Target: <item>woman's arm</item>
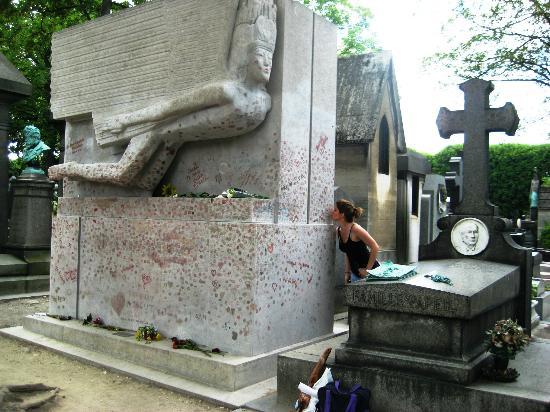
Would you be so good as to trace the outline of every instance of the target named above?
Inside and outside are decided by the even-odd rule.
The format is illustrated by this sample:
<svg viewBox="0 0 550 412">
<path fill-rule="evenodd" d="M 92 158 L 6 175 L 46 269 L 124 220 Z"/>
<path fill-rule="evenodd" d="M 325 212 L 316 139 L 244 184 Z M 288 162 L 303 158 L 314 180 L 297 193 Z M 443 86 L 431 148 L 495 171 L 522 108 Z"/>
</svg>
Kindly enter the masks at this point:
<svg viewBox="0 0 550 412">
<path fill-rule="evenodd" d="M 344 263 L 345 261 L 344 268 L 344 284 L 346 284 L 350 282 L 351 278 L 351 270 L 349 260 L 347 254 L 345 254 L 344 257 Z"/>
<path fill-rule="evenodd" d="M 112 139 L 112 134 L 119 134 L 129 127 L 140 124 L 153 123 L 172 117 L 179 116 L 181 117 L 191 113 L 197 112 L 211 107 L 225 105 L 233 102 L 238 91 L 236 82 L 226 81 L 208 84 L 186 93 L 181 96 L 173 98 L 169 98 L 138 110 L 114 116 L 106 119 L 98 118 L 94 118 L 94 125 L 98 142 L 101 145 L 109 144 Z"/>
<path fill-rule="evenodd" d="M 226 104 L 230 102 L 234 93 L 235 84 L 231 82 L 216 83 L 208 84 L 183 95 L 175 98 L 168 99 L 155 105 L 120 116 L 120 122 L 122 127 L 126 127 L 131 125 L 145 122 L 156 121 L 173 116 L 181 116 L 207 108 Z"/>
<path fill-rule="evenodd" d="M 369 260 L 367 264 L 366 270 L 371 270 L 376 260 L 377 255 L 379 250 L 379 246 L 373 237 L 361 226 L 356 224 L 352 227 L 353 233 L 357 237 L 362 241 L 369 247 L 370 251 L 370 255 Z M 366 275 L 366 271 L 363 271 L 364 272 L 359 274 Z"/>
</svg>

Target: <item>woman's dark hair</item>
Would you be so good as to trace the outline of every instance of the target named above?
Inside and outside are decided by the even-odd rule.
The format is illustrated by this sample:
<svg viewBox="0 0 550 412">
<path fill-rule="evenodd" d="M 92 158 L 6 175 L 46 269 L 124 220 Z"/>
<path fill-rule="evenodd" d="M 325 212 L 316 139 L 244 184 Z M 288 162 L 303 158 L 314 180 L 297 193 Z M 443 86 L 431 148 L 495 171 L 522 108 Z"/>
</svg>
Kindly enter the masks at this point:
<svg viewBox="0 0 550 412">
<path fill-rule="evenodd" d="M 336 206 L 340 213 L 344 214 L 345 220 L 350 223 L 354 221 L 354 219 L 359 217 L 363 214 L 364 210 L 362 208 L 354 206 L 351 202 L 345 199 L 341 199 L 336 202 Z"/>
</svg>

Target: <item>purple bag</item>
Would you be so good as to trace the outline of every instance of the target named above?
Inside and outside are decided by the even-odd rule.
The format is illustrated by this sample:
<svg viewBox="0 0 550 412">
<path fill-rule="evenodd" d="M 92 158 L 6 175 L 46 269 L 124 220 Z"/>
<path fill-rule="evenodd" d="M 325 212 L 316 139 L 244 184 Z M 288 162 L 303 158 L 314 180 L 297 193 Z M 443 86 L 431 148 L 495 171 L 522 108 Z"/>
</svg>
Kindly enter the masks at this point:
<svg viewBox="0 0 550 412">
<path fill-rule="evenodd" d="M 357 384 L 352 387 L 349 391 L 344 390 L 340 385 L 340 381 L 337 380 L 326 385 L 318 390 L 318 397 L 319 401 L 317 405 L 318 412 L 369 412 L 370 391 L 368 388 L 364 388 Z"/>
</svg>

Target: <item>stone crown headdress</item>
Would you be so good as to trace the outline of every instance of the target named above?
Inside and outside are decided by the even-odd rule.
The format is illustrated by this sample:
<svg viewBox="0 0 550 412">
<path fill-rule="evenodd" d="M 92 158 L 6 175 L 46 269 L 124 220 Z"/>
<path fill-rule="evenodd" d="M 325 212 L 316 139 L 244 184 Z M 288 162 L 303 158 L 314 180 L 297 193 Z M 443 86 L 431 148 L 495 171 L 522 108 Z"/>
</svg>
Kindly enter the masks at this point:
<svg viewBox="0 0 550 412">
<path fill-rule="evenodd" d="M 249 40 L 249 47 L 260 47 L 272 52 L 274 51 L 276 36 L 276 15 L 277 9 L 273 0 L 241 0 L 239 6 L 235 27 L 236 28 L 242 25 L 253 27 L 252 36 Z"/>
</svg>

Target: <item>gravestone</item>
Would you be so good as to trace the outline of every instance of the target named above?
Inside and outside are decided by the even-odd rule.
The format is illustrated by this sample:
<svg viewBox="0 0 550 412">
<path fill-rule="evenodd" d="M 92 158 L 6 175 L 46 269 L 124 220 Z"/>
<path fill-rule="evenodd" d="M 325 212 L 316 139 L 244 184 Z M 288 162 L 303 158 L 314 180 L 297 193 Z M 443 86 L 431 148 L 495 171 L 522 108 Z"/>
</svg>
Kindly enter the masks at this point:
<svg viewBox="0 0 550 412">
<path fill-rule="evenodd" d="M 449 211 L 453 212 L 462 200 L 462 193 L 464 188 L 463 183 L 463 162 L 462 157 L 455 156 L 457 157 L 451 157 L 449 161 L 449 166 L 451 170 L 445 173 L 445 182 L 448 195 L 449 199 Z"/>
<path fill-rule="evenodd" d="M 464 188 L 461 202 L 454 212 L 455 214 L 498 215 L 494 205 L 489 202 L 489 145 L 488 140 L 489 132 L 503 131 L 510 135 L 514 135 L 519 122 L 515 109 L 510 102 L 500 108 L 489 108 L 489 95 L 494 88 L 491 82 L 487 82 L 479 79 L 472 79 L 461 84 L 460 89 L 464 92 L 465 98 L 464 110 L 450 111 L 446 107 L 441 108 L 436 121 L 441 137 L 448 138 L 455 133 L 464 133 L 464 175 L 463 179 Z"/>
<path fill-rule="evenodd" d="M 520 290 L 517 299 L 517 308 L 513 316 L 524 327 L 530 331 L 530 291 L 532 264 L 532 257 L 529 250 L 518 245 L 513 241 L 510 235 L 513 226 L 511 222 L 498 217 L 498 208 L 491 204 L 488 195 L 488 140 L 489 132 L 504 131 L 509 135 L 514 134 L 519 122 L 515 109 L 511 103 L 506 103 L 502 108 L 489 108 L 489 95 L 493 89 L 492 83 L 477 79 L 471 79 L 459 86 L 465 95 L 465 109 L 451 112 L 446 108 L 441 108 L 436 122 L 441 136 L 446 138 L 455 133 L 464 133 L 464 146 L 463 195 L 461 203 L 453 210 L 454 214 L 443 219 L 438 224 L 442 232 L 435 242 L 420 248 L 421 260 L 449 258 L 458 258 L 467 256 L 477 259 L 519 265 L 521 274 Z"/>
<path fill-rule="evenodd" d="M 398 212 L 396 222 L 399 229 L 397 232 L 397 261 L 408 264 L 409 263 L 418 261 L 418 248 L 419 244 L 421 227 L 420 223 L 421 213 L 421 196 L 423 189 L 425 176 L 431 171 L 431 167 L 428 161 L 423 155 L 412 152 L 398 155 L 397 163 L 398 181 Z"/>
<path fill-rule="evenodd" d="M 538 219 L 537 223 L 538 231 L 538 238 L 540 238 L 543 229 L 545 225 L 550 224 L 550 186 L 541 186 L 540 190 L 538 208 Z"/>
<path fill-rule="evenodd" d="M 333 26 L 298 3 L 286 0 L 246 0 L 159 0 L 55 33 L 52 49 L 52 110 L 56 118 L 67 120 L 65 163 L 49 170 L 52 176 L 64 177 L 65 189 L 53 227 L 50 313 L 83 318 L 90 313 L 115 326 L 132 329 L 151 322 L 166 336 L 184 337 L 242 356 L 254 356 L 332 332 L 334 234 L 328 211 L 333 206 L 336 75 L 336 34 Z M 229 187 L 238 187 L 270 197 L 266 199 L 155 198 L 149 196 L 164 183 L 174 184 L 181 191 L 220 193 Z M 97 82 L 98 73 L 104 79 L 106 66 L 110 75 L 108 82 Z M 271 76 L 271 54 L 275 46 Z"/>
<path fill-rule="evenodd" d="M 424 245 L 430 243 L 437 237 L 440 232 L 437 223 L 439 219 L 447 215 L 447 191 L 444 176 L 433 174 L 428 174 L 424 182 L 421 202 L 420 245 Z"/>
</svg>

